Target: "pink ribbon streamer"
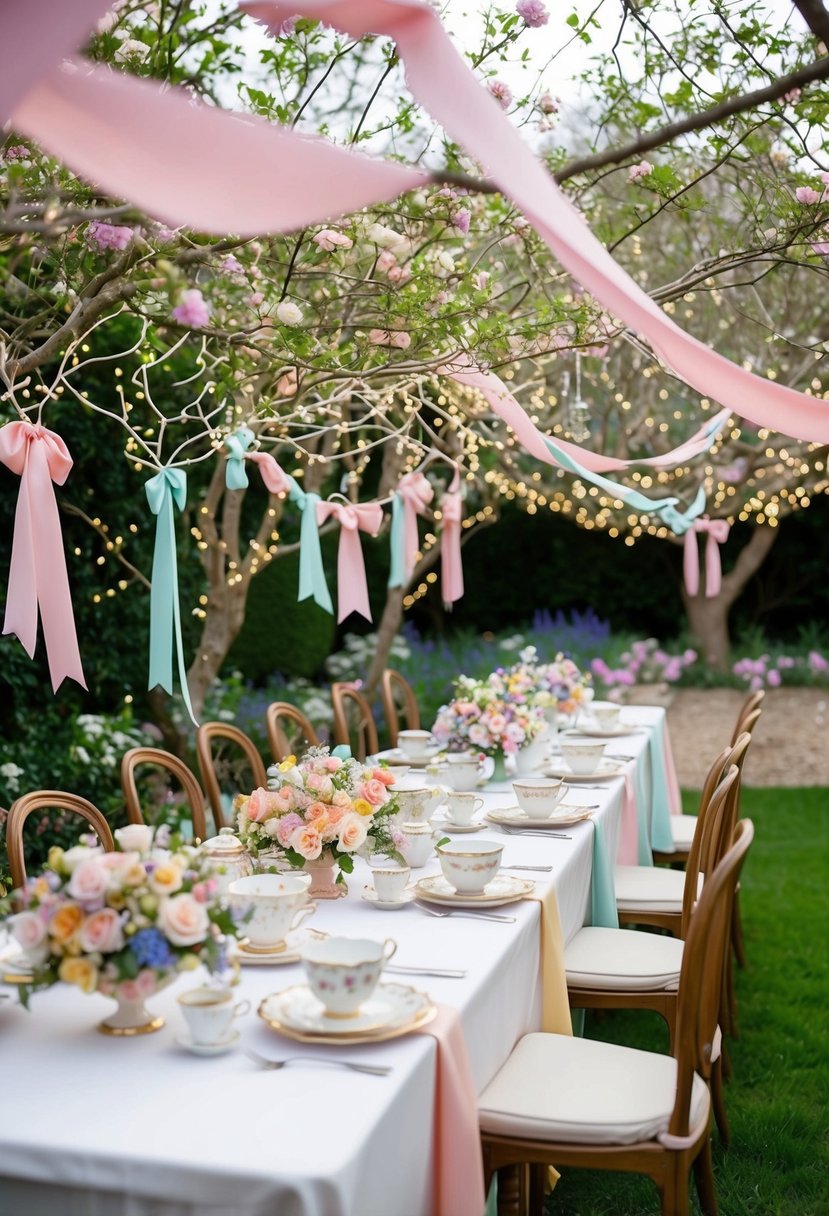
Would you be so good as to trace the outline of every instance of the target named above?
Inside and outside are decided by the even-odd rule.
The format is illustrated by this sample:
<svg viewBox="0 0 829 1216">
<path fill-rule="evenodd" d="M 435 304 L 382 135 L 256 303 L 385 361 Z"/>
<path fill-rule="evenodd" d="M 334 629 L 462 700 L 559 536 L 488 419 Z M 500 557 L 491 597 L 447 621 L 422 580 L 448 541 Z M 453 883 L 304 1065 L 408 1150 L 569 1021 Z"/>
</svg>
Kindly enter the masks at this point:
<svg viewBox="0 0 829 1216">
<path fill-rule="evenodd" d="M 624 775 L 624 787 L 617 848 L 616 864 L 635 866 L 639 865 L 639 825 L 637 812 L 635 788 L 633 775 L 631 771 L 626 771 Z"/>
<path fill-rule="evenodd" d="M 696 596 L 699 591 L 699 558 L 697 534 L 706 534 L 705 559 L 706 576 L 705 581 L 705 598 L 714 598 L 720 593 L 722 576 L 719 546 L 725 543 L 729 535 L 730 527 L 727 521 L 702 518 L 695 521 L 685 535 L 683 557 L 684 579 L 688 596 Z"/>
<path fill-rule="evenodd" d="M 255 451 L 246 453 L 247 459 L 255 462 L 258 467 L 263 482 L 270 493 L 278 495 L 288 494 L 295 481 L 281 467 L 276 460 L 270 453 Z"/>
<path fill-rule="evenodd" d="M 425 475 L 420 472 L 413 472 L 404 475 L 399 481 L 396 492 L 404 503 L 404 570 L 406 584 L 410 580 L 416 566 L 416 557 L 419 547 L 417 516 L 426 514 L 434 496 L 434 490 Z"/>
<path fill-rule="evenodd" d="M 441 543 L 442 597 L 445 606 L 449 607 L 463 596 L 464 590 L 461 549 L 462 511 L 459 472 L 456 467 L 455 474 L 449 487 L 442 496 L 441 505 L 442 520 Z"/>
<path fill-rule="evenodd" d="M 337 571 L 338 577 L 338 622 L 342 622 L 351 612 L 357 612 L 367 620 L 372 621 L 368 592 L 364 560 L 359 532 L 364 531 L 376 536 L 382 523 L 383 513 L 382 506 L 377 502 L 357 504 L 321 501 L 317 505 L 317 520 L 320 525 L 333 516 L 340 524 Z"/>
<path fill-rule="evenodd" d="M 0 461 L 21 478 L 16 514 L 3 634 L 16 634 L 31 659 L 35 651 L 39 608 L 53 691 L 57 691 L 65 678 L 73 679 L 86 688 L 79 652 L 59 517 L 53 484 L 63 485 L 72 467 L 72 459 L 62 437 L 44 427 L 23 421 L 14 421 L 0 428 Z"/>
<path fill-rule="evenodd" d="M 680 787 L 667 725 L 666 721 L 662 734 L 663 744 L 663 751 L 667 782 L 669 809 L 672 815 L 682 813 L 682 807 Z"/>
</svg>

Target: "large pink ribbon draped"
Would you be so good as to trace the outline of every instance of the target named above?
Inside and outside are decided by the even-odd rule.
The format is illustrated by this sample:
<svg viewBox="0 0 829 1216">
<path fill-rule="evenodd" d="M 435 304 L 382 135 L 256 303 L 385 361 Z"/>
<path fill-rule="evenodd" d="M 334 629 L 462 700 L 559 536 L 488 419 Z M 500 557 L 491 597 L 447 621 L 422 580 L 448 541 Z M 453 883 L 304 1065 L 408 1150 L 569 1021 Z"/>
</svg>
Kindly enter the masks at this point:
<svg viewBox="0 0 829 1216">
<path fill-rule="evenodd" d="M 53 484 L 63 485 L 72 467 L 72 459 L 62 437 L 44 427 L 24 421 L 13 421 L 0 428 L 0 461 L 21 478 L 16 514 L 3 634 L 16 634 L 31 659 L 35 651 L 39 608 L 53 691 L 57 691 L 65 678 L 71 678 L 86 688 L 79 651 L 57 504 Z"/>
<path fill-rule="evenodd" d="M 441 498 L 442 529 L 441 534 L 441 552 L 442 598 L 445 606 L 449 607 L 463 596 L 464 590 L 461 549 L 462 516 L 463 512 L 459 473 L 457 467 L 451 483 Z"/>
<path fill-rule="evenodd" d="M 699 589 L 699 567 L 698 534 L 706 534 L 705 557 L 705 598 L 713 598 L 720 593 L 722 573 L 719 546 L 725 543 L 728 538 L 731 525 L 725 520 L 696 519 L 685 535 L 683 557 L 684 579 L 688 596 L 697 596 Z"/>
<path fill-rule="evenodd" d="M 427 514 L 428 508 L 434 497 L 433 487 L 423 473 L 415 471 L 402 476 L 396 490 L 404 505 L 403 527 L 404 561 L 405 583 L 410 580 L 416 565 L 416 557 L 419 547 L 417 516 Z"/>
<path fill-rule="evenodd" d="M 258 467 L 263 483 L 270 493 L 280 495 L 288 494 L 295 483 L 293 478 L 283 470 L 277 461 L 270 453 L 255 451 L 246 453 L 247 459 L 253 461 Z"/>
<path fill-rule="evenodd" d="M 338 580 L 338 622 L 342 622 L 351 612 L 357 612 L 368 620 L 372 620 L 368 592 L 364 559 L 359 533 L 363 531 L 375 536 L 382 525 L 383 513 L 382 506 L 377 502 L 355 504 L 332 501 L 319 501 L 316 508 L 318 525 L 333 516 L 340 523 L 337 570 Z"/>
</svg>

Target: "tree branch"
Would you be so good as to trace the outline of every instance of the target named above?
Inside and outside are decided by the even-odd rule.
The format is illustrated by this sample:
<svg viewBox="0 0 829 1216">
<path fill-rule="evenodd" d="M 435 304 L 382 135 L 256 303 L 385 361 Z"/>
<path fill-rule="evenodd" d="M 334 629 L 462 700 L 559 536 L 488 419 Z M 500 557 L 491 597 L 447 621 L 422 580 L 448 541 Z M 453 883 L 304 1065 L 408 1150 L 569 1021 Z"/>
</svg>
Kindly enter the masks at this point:
<svg viewBox="0 0 829 1216">
<path fill-rule="evenodd" d="M 829 48 L 829 13 L 821 0 L 794 0 L 795 6 L 812 32 L 825 46 Z"/>
</svg>

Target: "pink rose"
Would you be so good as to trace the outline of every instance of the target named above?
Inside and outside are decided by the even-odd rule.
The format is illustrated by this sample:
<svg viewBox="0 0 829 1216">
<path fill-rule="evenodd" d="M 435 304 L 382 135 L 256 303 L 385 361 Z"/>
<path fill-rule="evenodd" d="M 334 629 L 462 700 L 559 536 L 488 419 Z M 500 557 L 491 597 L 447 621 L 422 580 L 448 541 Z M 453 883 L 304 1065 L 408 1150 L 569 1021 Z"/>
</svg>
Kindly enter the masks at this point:
<svg viewBox="0 0 829 1216">
<path fill-rule="evenodd" d="M 313 860 L 319 857 L 322 851 L 322 839 L 320 833 L 312 826 L 302 826 L 293 833 L 290 843 L 292 848 L 307 860 Z"/>
<path fill-rule="evenodd" d="M 24 911 L 13 916 L 8 923 L 12 936 L 26 954 L 33 952 L 37 957 L 43 952 L 38 949 L 44 943 L 46 936 L 46 930 L 45 925 L 39 916 L 33 912 Z M 38 961 L 45 961 L 45 956 Z"/>
<path fill-rule="evenodd" d="M 345 852 L 354 852 L 364 844 L 368 833 L 368 827 L 364 818 L 355 813 L 344 814 L 339 826 L 339 848 Z"/>
<path fill-rule="evenodd" d="M 283 790 L 273 792 L 263 788 L 259 788 L 250 795 L 247 806 L 247 814 L 250 821 L 259 822 L 268 817 L 290 807 L 292 802 L 283 797 Z"/>
<path fill-rule="evenodd" d="M 326 818 L 328 813 L 328 807 L 323 803 L 319 801 L 314 801 L 307 809 L 305 813 L 305 818 L 308 823 L 315 823 L 320 820 Z"/>
<path fill-rule="evenodd" d="M 143 994 L 140 992 L 137 980 L 123 980 L 119 986 L 119 994 L 122 999 L 129 1001 L 136 1001 L 142 998 Z"/>
<path fill-rule="evenodd" d="M 119 914 L 113 908 L 103 908 L 87 917 L 81 927 L 79 935 L 80 944 L 83 950 L 90 953 L 112 953 L 123 948 L 124 938 Z"/>
<path fill-rule="evenodd" d="M 190 946 L 202 942 L 207 935 L 209 928 L 209 919 L 205 906 L 187 893 L 182 893 L 163 900 L 159 908 L 157 920 L 158 926 L 174 946 Z"/>
<path fill-rule="evenodd" d="M 331 779 L 327 774 L 311 773 L 306 780 L 306 784 L 308 789 L 319 795 L 320 799 L 327 800 L 332 797 L 334 789 Z"/>
<path fill-rule="evenodd" d="M 108 874 L 100 856 L 96 856 L 83 861 L 75 868 L 67 888 L 68 895 L 86 905 L 98 903 L 102 905 L 108 886 Z"/>
<path fill-rule="evenodd" d="M 326 768 L 329 773 L 337 771 L 342 766 L 343 762 L 339 757 L 330 756 L 326 758 L 325 763 Z"/>
<path fill-rule="evenodd" d="M 341 808 L 349 808 L 351 805 L 351 797 L 343 790 L 336 790 L 332 797 L 332 805 Z"/>
<path fill-rule="evenodd" d="M 381 768 L 376 768 L 371 770 L 370 775 L 371 779 L 378 781 L 387 787 L 394 784 L 396 780 L 395 776 L 390 770 Z"/>
<path fill-rule="evenodd" d="M 278 820 L 276 827 L 276 837 L 280 845 L 284 848 L 290 847 L 292 837 L 295 831 L 303 826 L 303 821 L 299 815 L 295 813 L 289 813 Z"/>
<path fill-rule="evenodd" d="M 376 806 L 384 803 L 387 799 L 386 787 L 384 783 L 378 780 L 371 778 L 363 783 L 358 794 L 371 804 Z"/>
</svg>

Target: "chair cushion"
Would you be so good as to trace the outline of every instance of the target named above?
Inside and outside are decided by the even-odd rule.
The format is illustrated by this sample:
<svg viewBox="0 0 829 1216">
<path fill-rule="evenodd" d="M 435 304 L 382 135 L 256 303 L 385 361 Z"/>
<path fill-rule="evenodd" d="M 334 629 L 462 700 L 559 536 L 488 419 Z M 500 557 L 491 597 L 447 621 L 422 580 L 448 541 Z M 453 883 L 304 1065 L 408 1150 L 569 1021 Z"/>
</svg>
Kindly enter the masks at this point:
<svg viewBox="0 0 829 1216">
<path fill-rule="evenodd" d="M 617 908 L 624 911 L 654 911 L 681 914 L 685 879 L 685 872 L 661 867 L 634 866 L 616 866 L 614 878 Z"/>
<path fill-rule="evenodd" d="M 670 823 L 673 840 L 675 847 L 686 851 L 690 850 L 698 821 L 698 817 L 694 815 L 681 815 L 670 815 Z"/>
<path fill-rule="evenodd" d="M 678 985 L 683 953 L 683 942 L 676 938 L 623 929 L 586 927 L 579 931 L 565 949 L 564 960 L 568 986 L 617 991 L 675 990 Z"/>
<path fill-rule="evenodd" d="M 651 1140 L 667 1129 L 675 1098 L 676 1062 L 673 1057 L 587 1039 L 535 1032 L 522 1038 L 478 1101 L 481 1131 L 501 1135 L 578 1144 L 631 1144 Z M 709 1118 L 709 1092 L 704 1080 L 695 1075 L 692 1091 L 690 1127 L 701 1130 Z"/>
</svg>

